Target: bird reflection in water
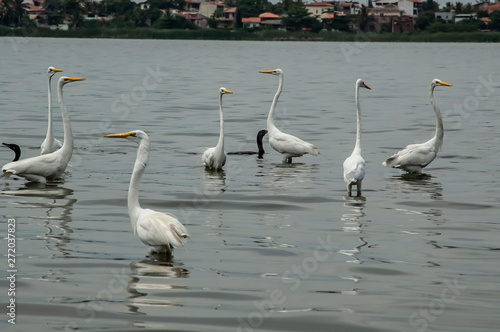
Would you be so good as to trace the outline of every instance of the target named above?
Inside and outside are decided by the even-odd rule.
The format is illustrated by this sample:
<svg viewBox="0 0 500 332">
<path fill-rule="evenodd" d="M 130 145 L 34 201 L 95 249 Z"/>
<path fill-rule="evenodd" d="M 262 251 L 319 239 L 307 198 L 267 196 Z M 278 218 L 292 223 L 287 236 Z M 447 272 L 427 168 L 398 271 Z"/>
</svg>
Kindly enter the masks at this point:
<svg viewBox="0 0 500 332">
<path fill-rule="evenodd" d="M 130 295 L 125 301 L 131 312 L 137 313 L 146 311 L 146 307 L 160 307 L 183 306 L 182 304 L 167 298 L 167 292 L 171 290 L 187 289 L 187 286 L 177 285 L 174 283 L 176 279 L 189 277 L 189 271 L 183 267 L 182 263 L 173 261 L 171 256 L 169 260 L 165 260 L 164 255 L 159 255 L 155 254 L 150 254 L 149 258 L 138 262 L 132 262 L 130 265 L 131 272 L 127 290 Z"/>
<path fill-rule="evenodd" d="M 211 197 L 215 196 L 224 192 L 227 188 L 226 181 L 226 172 L 223 170 L 204 169 L 203 178 L 203 189 L 204 195 Z M 227 165 L 226 168 L 230 166 L 231 165 Z"/>
<path fill-rule="evenodd" d="M 45 241 L 45 247 L 49 253 L 42 251 L 36 255 L 42 259 L 53 259 L 57 257 L 69 258 L 72 257 L 72 251 L 70 247 L 71 238 L 74 231 L 71 227 L 73 206 L 77 200 L 71 197 L 74 190 L 56 185 L 52 185 L 33 182 L 23 183 L 23 187 L 16 190 L 5 190 L 0 192 L 3 195 L 14 196 L 12 203 L 20 207 L 28 217 L 27 218 L 34 220 L 42 220 L 46 231 L 42 233 L 35 235 L 35 239 L 41 239 Z M 41 272 L 40 279 L 59 282 L 65 281 L 68 271 L 64 269 L 50 268 L 47 271 Z"/>
<path fill-rule="evenodd" d="M 362 235 L 364 234 L 363 226 L 364 220 L 366 215 L 363 210 L 366 203 L 366 198 L 362 196 L 353 197 L 349 196 L 344 196 L 344 207 L 349 209 L 349 212 L 344 213 L 341 219 L 344 222 L 343 231 L 347 233 L 358 233 Z M 358 240 L 362 243 L 352 249 L 342 249 L 338 252 L 351 257 L 353 259 L 346 262 L 350 263 L 355 263 L 362 264 L 362 261 L 356 256 L 361 252 L 361 248 L 369 244 L 361 235 Z"/>
<path fill-rule="evenodd" d="M 299 183 L 310 182 L 315 180 L 319 169 L 317 164 L 293 163 L 294 164 L 286 163 L 280 164 L 274 164 L 270 170 L 270 174 L 269 174 L 272 178 L 272 185 L 277 188 L 288 188 L 296 185 Z"/>
<path fill-rule="evenodd" d="M 420 195 L 424 194 L 435 200 L 442 200 L 442 186 L 440 182 L 435 181 L 433 176 L 426 174 L 417 174 L 407 173 L 400 176 L 396 176 L 386 179 L 386 188 L 388 192 L 396 193 L 398 199 L 403 195 L 408 198 L 414 198 L 415 194 Z"/>
</svg>

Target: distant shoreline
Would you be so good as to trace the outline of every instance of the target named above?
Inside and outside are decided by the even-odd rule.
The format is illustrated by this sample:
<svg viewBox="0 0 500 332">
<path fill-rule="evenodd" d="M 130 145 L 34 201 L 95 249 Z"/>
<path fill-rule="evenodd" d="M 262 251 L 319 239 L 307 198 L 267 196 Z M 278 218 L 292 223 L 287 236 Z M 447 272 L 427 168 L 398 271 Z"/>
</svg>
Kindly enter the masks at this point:
<svg viewBox="0 0 500 332">
<path fill-rule="evenodd" d="M 332 31 L 323 31 L 319 33 L 303 32 L 290 32 L 274 30 L 266 30 L 251 32 L 244 30 L 231 31 L 210 29 L 196 30 L 170 30 L 147 28 L 124 29 L 100 28 L 73 30 L 54 30 L 43 28 L 16 28 L 0 27 L 0 37 L 42 37 L 65 38 L 93 38 L 116 39 L 172 39 L 195 40 L 235 40 L 258 41 L 310 41 L 363 42 L 500 42 L 500 32 L 452 32 L 446 33 L 442 32 L 436 33 L 423 32 L 405 33 L 355 33 Z"/>
</svg>

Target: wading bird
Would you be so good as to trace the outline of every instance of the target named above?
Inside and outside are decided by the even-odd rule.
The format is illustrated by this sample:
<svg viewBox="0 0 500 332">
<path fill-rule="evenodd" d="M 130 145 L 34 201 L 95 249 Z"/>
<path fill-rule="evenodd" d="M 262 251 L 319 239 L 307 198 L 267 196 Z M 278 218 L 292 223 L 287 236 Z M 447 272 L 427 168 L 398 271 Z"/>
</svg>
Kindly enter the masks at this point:
<svg viewBox="0 0 500 332">
<path fill-rule="evenodd" d="M 435 135 L 428 141 L 424 143 L 409 145 L 383 162 L 383 166 L 391 166 L 396 168 L 400 168 L 410 173 L 415 173 L 420 174 L 423 168 L 432 162 L 436 158 L 438 151 L 442 145 L 444 133 L 442 117 L 439 109 L 435 103 L 434 98 L 434 88 L 437 86 L 453 86 L 438 79 L 434 79 L 430 84 L 429 89 L 429 97 L 435 113 L 436 119 L 436 124 Z"/>
<path fill-rule="evenodd" d="M 48 67 L 47 73 L 48 77 L 48 125 L 47 130 L 46 137 L 41 146 L 41 155 L 42 155 L 54 152 L 62 147 L 62 142 L 54 138 L 53 134 L 52 125 L 52 113 L 51 90 L 51 80 L 56 72 L 62 72 L 62 70 L 52 67 Z"/>
<path fill-rule="evenodd" d="M 272 148 L 283 155 L 283 162 L 291 163 L 293 158 L 302 156 L 309 153 L 314 156 L 320 155 L 318 149 L 312 144 L 304 141 L 294 136 L 282 132 L 274 125 L 274 115 L 278 99 L 282 91 L 283 85 L 283 77 L 284 75 L 281 69 L 273 69 L 275 70 L 260 71 L 260 73 L 270 74 L 278 76 L 279 80 L 278 89 L 273 99 L 267 120 L 267 127 L 269 138 L 269 142 Z"/>
<path fill-rule="evenodd" d="M 362 183 L 365 173 L 365 161 L 361 155 L 361 148 L 360 144 L 361 136 L 361 130 L 359 96 L 359 88 L 362 87 L 371 90 L 371 88 L 365 84 L 362 79 L 357 79 L 355 86 L 355 100 L 357 120 L 356 135 L 356 141 L 354 149 L 351 155 L 343 162 L 343 174 L 346 185 L 347 186 L 348 196 L 352 196 L 352 186 L 357 185 L 357 196 L 361 196 L 361 189 Z"/>
<path fill-rule="evenodd" d="M 149 209 L 142 209 L 139 202 L 139 185 L 147 165 L 149 153 L 149 137 L 144 131 L 138 130 L 124 133 L 107 135 L 108 138 L 125 138 L 133 140 L 139 144 L 137 155 L 130 182 L 128 194 L 128 210 L 132 226 L 134 232 L 145 245 L 150 246 L 150 251 L 154 252 L 171 254 L 173 247 L 183 246 L 186 242 L 189 235 L 187 230 L 178 220 L 174 215 L 159 212 Z"/>
<path fill-rule="evenodd" d="M 85 80 L 84 78 L 75 78 L 63 76 L 58 80 L 58 100 L 60 105 L 64 129 L 64 142 L 62 147 L 57 151 L 47 154 L 8 163 L 2 167 L 2 176 L 7 177 L 11 175 L 15 175 L 26 178 L 28 180 L 34 182 L 46 183 L 47 180 L 53 180 L 59 178 L 65 170 L 72 156 L 74 145 L 72 131 L 67 110 L 64 104 L 63 97 L 63 86 L 68 83 Z"/>
<path fill-rule="evenodd" d="M 221 170 L 225 164 L 226 160 L 226 155 L 224 151 L 224 123 L 223 119 L 222 96 L 225 94 L 232 94 L 232 92 L 228 90 L 223 87 L 219 88 L 219 99 L 220 111 L 219 109 L 220 117 L 220 134 L 218 142 L 216 146 L 205 150 L 202 156 L 202 161 L 206 168 L 209 169 Z"/>
<path fill-rule="evenodd" d="M 9 148 L 13 151 L 14 151 L 15 155 L 14 159 L 11 161 L 18 161 L 21 155 L 21 151 L 20 147 L 16 144 L 2 143 L 5 146 Z"/>
<path fill-rule="evenodd" d="M 258 152 L 252 151 L 245 151 L 229 152 L 226 154 L 231 155 L 252 155 L 257 154 L 259 159 L 262 159 L 265 152 L 264 150 L 262 140 L 263 142 L 263 137 L 267 134 L 268 130 L 260 130 L 257 135 L 257 139 L 256 140 L 257 142 Z"/>
</svg>

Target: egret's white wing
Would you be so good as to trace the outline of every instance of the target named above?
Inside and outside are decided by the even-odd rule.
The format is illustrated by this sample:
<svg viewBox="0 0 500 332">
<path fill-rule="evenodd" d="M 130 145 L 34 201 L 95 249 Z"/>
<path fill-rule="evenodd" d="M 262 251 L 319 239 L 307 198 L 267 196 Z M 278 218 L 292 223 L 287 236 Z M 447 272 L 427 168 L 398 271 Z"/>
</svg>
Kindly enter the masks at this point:
<svg viewBox="0 0 500 332">
<path fill-rule="evenodd" d="M 183 246 L 186 242 L 189 235 L 186 228 L 180 223 L 176 217 L 172 215 L 154 211 L 154 210 L 145 209 L 142 212 L 137 225 L 137 233 L 142 242 L 150 246 L 172 246 L 176 247 Z"/>
<path fill-rule="evenodd" d="M 424 143 L 422 144 L 415 144 L 409 145 L 404 149 L 395 154 L 387 159 L 384 163 L 385 166 L 419 166 L 424 167 L 434 160 L 437 154 L 437 152 L 431 144 Z"/>
<path fill-rule="evenodd" d="M 283 154 L 287 154 L 299 156 L 308 153 L 312 155 L 318 155 L 319 153 L 316 147 L 312 144 L 304 141 L 292 135 L 287 134 L 282 132 L 277 132 L 270 136 L 269 141 L 271 146 L 277 151 Z"/>
</svg>

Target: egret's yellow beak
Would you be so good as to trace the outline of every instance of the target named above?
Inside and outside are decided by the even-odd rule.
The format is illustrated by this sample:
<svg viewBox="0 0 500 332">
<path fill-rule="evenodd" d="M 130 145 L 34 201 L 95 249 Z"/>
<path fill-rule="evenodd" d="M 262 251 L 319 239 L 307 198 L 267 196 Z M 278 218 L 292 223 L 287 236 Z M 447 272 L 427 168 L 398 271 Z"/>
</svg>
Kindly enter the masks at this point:
<svg viewBox="0 0 500 332">
<path fill-rule="evenodd" d="M 120 133 L 107 135 L 104 137 L 111 138 L 123 138 L 134 137 L 137 135 L 133 132 L 126 132 L 124 133 Z"/>
<path fill-rule="evenodd" d="M 224 89 L 223 92 L 228 94 L 232 94 L 234 93 L 226 89 Z"/>
<path fill-rule="evenodd" d="M 86 79 L 84 78 L 68 77 L 67 80 L 72 82 L 77 81 L 82 81 Z"/>
<path fill-rule="evenodd" d="M 274 70 L 269 70 L 265 71 L 259 71 L 259 73 L 273 74 L 274 72 Z"/>
<path fill-rule="evenodd" d="M 56 72 L 63 72 L 63 70 L 55 68 L 52 68 L 51 71 Z"/>
<path fill-rule="evenodd" d="M 363 88 L 364 87 L 370 90 L 371 90 L 371 87 L 367 86 L 369 85 L 363 84 Z"/>
<path fill-rule="evenodd" d="M 454 85 L 441 81 L 438 81 L 437 83 L 443 86 L 450 86 L 450 87 Z"/>
</svg>

